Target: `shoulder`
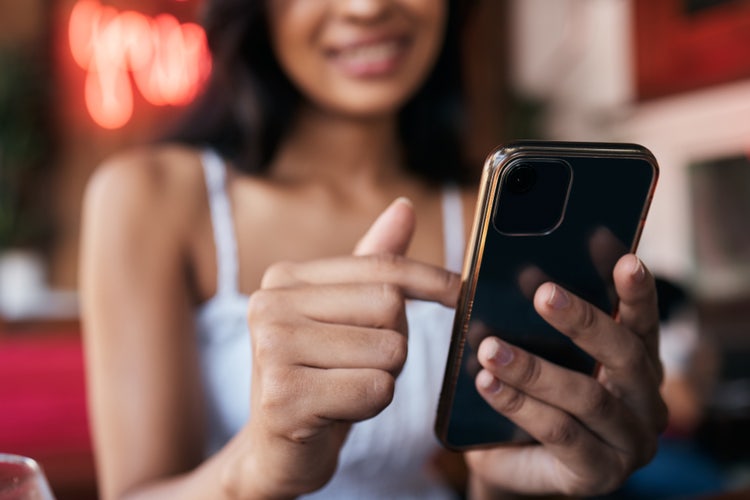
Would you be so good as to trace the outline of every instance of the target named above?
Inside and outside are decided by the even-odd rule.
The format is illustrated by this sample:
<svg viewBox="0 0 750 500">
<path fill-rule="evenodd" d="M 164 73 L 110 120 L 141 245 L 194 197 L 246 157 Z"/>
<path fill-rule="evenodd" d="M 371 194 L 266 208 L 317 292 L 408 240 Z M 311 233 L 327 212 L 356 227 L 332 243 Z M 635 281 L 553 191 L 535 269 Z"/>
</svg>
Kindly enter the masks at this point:
<svg viewBox="0 0 750 500">
<path fill-rule="evenodd" d="M 159 277 L 164 281 L 165 272 L 175 278 L 182 276 L 189 265 L 189 257 L 197 228 L 207 217 L 207 197 L 199 152 L 193 149 L 175 146 L 155 146 L 124 151 L 105 160 L 93 173 L 87 185 L 82 208 L 81 269 L 97 269 L 95 274 L 112 276 L 126 269 L 147 281 Z M 111 270 L 115 262 L 119 264 L 116 270 Z"/>
<path fill-rule="evenodd" d="M 143 195 L 139 200 L 156 202 L 160 199 L 166 201 L 169 197 L 204 188 L 203 177 L 200 161 L 200 152 L 192 148 L 176 145 L 159 145 L 128 150 L 116 154 L 106 159 L 94 172 L 88 184 L 87 193 L 114 195 L 121 194 L 117 198 Z"/>
<path fill-rule="evenodd" d="M 117 154 L 105 160 L 93 173 L 87 185 L 84 204 L 84 217 L 89 212 L 106 215 L 110 221 L 137 219 L 142 228 L 158 224 L 166 231 L 184 229 L 196 211 L 205 207 L 205 189 L 199 151 L 186 147 L 174 145 L 162 145 L 129 150 Z"/>
</svg>

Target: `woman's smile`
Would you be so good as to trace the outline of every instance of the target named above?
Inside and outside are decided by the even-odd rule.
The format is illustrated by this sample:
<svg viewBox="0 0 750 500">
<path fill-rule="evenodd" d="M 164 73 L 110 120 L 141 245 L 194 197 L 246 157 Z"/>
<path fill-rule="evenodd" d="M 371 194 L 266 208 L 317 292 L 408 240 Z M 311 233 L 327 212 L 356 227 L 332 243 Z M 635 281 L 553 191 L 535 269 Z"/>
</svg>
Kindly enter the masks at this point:
<svg viewBox="0 0 750 500">
<path fill-rule="evenodd" d="M 447 13 L 445 2 L 432 0 L 399 0 L 359 2 L 310 0 L 287 0 L 269 3 L 268 19 L 273 49 L 284 72 L 305 98 L 313 107 L 344 116 L 371 117 L 394 116 L 400 108 L 418 89 L 427 77 L 440 51 Z"/>
<path fill-rule="evenodd" d="M 383 37 L 376 39 L 358 41 L 326 51 L 327 57 L 341 72 L 350 77 L 359 78 L 384 77 L 392 74 L 398 70 L 402 63 L 406 59 L 406 55 L 411 46 L 409 38 L 404 36 L 396 37 Z"/>
</svg>

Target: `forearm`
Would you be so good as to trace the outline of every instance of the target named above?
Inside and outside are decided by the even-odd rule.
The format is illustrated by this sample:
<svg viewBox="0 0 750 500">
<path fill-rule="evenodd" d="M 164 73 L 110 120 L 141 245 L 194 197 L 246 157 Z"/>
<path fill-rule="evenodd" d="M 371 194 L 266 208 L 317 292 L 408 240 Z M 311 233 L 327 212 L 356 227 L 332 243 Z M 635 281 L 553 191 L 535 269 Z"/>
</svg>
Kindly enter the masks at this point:
<svg viewBox="0 0 750 500">
<path fill-rule="evenodd" d="M 224 448 L 192 470 L 182 474 L 162 477 L 132 486 L 119 493 L 109 492 L 102 488 L 102 499 L 135 500 L 157 500 L 178 498 L 188 500 L 193 499 L 200 500 L 208 498 L 219 500 L 289 500 L 292 496 L 276 496 L 264 493 L 259 482 L 254 480 L 256 476 L 252 466 L 253 461 L 239 445 L 236 438 L 227 444 Z"/>
<path fill-rule="evenodd" d="M 155 500 L 177 498 L 188 499 L 213 498 L 220 500 L 229 500 L 233 498 L 231 492 L 222 483 L 220 466 L 216 463 L 210 461 L 201 465 L 193 471 L 175 476 L 159 478 L 133 487 L 119 495 L 105 495 L 104 499 L 133 500 Z"/>
<path fill-rule="evenodd" d="M 222 478 L 223 474 L 223 465 L 215 456 L 190 472 L 168 477 L 161 477 L 132 486 L 121 492 L 107 492 L 105 486 L 102 490 L 102 499 L 107 500 L 154 500 L 178 498 L 187 500 L 191 499 L 212 498 L 219 500 L 227 500 L 234 499 L 230 488 L 226 487 Z"/>
</svg>

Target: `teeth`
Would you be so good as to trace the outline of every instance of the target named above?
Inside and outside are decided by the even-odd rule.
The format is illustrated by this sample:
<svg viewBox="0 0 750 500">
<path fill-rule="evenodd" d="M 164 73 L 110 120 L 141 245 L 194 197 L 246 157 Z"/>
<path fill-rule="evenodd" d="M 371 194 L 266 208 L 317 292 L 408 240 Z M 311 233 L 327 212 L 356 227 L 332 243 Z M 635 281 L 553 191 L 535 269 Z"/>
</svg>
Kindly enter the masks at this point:
<svg viewBox="0 0 750 500">
<path fill-rule="evenodd" d="M 387 59 L 393 57 L 399 50 L 399 44 L 394 41 L 370 45 L 366 45 L 354 47 L 342 50 L 339 54 L 339 57 L 348 62 L 355 63 L 371 63 Z"/>
</svg>

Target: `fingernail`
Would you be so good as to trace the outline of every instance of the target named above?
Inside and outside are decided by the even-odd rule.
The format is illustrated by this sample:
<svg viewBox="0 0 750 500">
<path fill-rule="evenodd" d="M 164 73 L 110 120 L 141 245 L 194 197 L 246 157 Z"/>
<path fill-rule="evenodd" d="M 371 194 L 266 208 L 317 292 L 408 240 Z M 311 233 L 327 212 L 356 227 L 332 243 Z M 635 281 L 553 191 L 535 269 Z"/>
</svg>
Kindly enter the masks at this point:
<svg viewBox="0 0 750 500">
<path fill-rule="evenodd" d="M 641 282 L 645 278 L 646 274 L 645 268 L 641 260 L 637 256 L 633 256 L 633 261 L 631 265 L 631 274 L 634 282 Z"/>
<path fill-rule="evenodd" d="M 554 309 L 561 309 L 565 307 L 570 303 L 570 299 L 566 291 L 556 285 L 553 285 L 547 299 L 547 304 Z"/>
<path fill-rule="evenodd" d="M 397 203 L 402 203 L 412 207 L 414 206 L 413 202 L 408 198 L 404 196 L 400 196 L 393 202 L 394 206 Z"/>
<path fill-rule="evenodd" d="M 502 388 L 503 384 L 495 377 L 489 372 L 485 370 L 479 372 L 476 380 L 479 387 L 486 392 L 495 393 L 499 392 Z"/>
<path fill-rule="evenodd" d="M 482 348 L 484 357 L 493 363 L 502 366 L 507 366 L 513 359 L 513 353 L 510 348 L 493 338 L 488 338 L 483 344 Z"/>
</svg>

